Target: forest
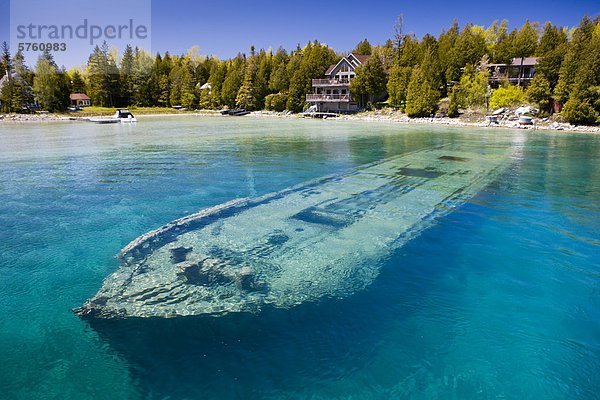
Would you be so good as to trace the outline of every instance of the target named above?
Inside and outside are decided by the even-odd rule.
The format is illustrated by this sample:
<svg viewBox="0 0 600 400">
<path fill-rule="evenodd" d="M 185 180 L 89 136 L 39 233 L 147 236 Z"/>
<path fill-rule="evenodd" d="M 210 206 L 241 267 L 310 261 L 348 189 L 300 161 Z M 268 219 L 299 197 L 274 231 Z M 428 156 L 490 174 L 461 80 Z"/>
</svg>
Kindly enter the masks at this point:
<svg viewBox="0 0 600 400">
<path fill-rule="evenodd" d="M 358 69 L 349 89 L 365 108 L 386 106 L 398 109 L 411 117 L 423 117 L 436 114 L 442 100 L 446 100 L 448 116 L 458 116 L 461 110 L 518 106 L 526 103 L 538 107 L 543 115 L 549 115 L 558 107 L 564 120 L 572 124 L 600 124 L 600 16 L 593 19 L 585 16 L 576 27 L 560 27 L 549 22 L 542 24 L 526 21 L 522 26 L 509 30 L 508 20 L 497 21 L 487 27 L 470 24 L 461 27 L 456 21 L 436 37 L 428 34 L 419 39 L 412 33 L 403 33 L 401 23 L 397 23 L 395 36 L 382 44 L 372 45 L 366 38 L 349 51 L 372 56 Z M 28 66 L 21 51 L 12 55 L 7 43 L 2 44 L 0 59 L 0 100 L 2 112 L 18 112 L 34 104 L 53 113 L 67 110 L 70 93 L 87 93 L 95 106 L 112 107 L 181 107 L 192 109 L 244 108 L 248 110 L 263 110 L 300 112 L 306 107 L 305 96 L 311 89 L 311 79 L 322 77 L 329 66 L 337 62 L 347 51 L 337 51 L 315 40 L 290 51 L 252 48 L 230 59 L 221 60 L 214 56 L 202 56 L 195 46 L 185 54 L 177 55 L 168 53 L 152 55 L 141 49 L 129 46 L 120 54 L 105 43 L 95 48 L 84 66 L 68 70 L 57 65 L 50 51 L 42 52 L 33 66 Z M 492 91 L 488 84 L 489 73 L 486 65 L 490 63 L 507 63 L 514 58 L 538 57 L 535 76 L 526 88 L 505 82 Z"/>
</svg>

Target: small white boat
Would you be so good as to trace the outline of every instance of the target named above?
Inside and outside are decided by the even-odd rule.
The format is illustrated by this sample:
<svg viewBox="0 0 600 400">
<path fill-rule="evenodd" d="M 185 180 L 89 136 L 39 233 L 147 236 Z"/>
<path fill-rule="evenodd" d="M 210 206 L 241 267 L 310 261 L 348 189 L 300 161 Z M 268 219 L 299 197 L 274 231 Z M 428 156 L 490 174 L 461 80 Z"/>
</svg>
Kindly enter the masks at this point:
<svg viewBox="0 0 600 400">
<path fill-rule="evenodd" d="M 532 125 L 533 123 L 533 118 L 529 116 L 521 115 L 519 118 L 518 123 L 521 125 Z"/>
<path fill-rule="evenodd" d="M 134 123 L 138 121 L 129 110 L 117 110 L 113 117 L 98 117 L 90 118 L 89 121 L 96 123 L 102 124 L 117 123 Z"/>
</svg>

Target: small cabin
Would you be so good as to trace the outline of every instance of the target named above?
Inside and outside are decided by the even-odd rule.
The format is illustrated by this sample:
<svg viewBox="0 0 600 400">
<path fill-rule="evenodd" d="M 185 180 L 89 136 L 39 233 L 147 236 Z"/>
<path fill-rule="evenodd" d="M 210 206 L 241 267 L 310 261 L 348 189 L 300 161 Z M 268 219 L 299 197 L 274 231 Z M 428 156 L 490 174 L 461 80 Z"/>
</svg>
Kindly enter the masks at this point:
<svg viewBox="0 0 600 400">
<path fill-rule="evenodd" d="M 84 107 L 91 106 L 91 100 L 86 94 L 80 93 L 74 93 L 70 95 L 70 104 L 71 106 L 75 106 Z"/>
</svg>

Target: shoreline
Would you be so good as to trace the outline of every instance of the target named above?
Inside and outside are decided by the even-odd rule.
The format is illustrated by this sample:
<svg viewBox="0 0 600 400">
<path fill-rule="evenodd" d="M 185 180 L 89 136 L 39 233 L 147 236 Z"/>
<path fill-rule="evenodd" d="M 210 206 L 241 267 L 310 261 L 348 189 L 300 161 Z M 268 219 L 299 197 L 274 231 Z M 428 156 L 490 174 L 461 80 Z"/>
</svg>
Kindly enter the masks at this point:
<svg viewBox="0 0 600 400">
<path fill-rule="evenodd" d="M 493 128 L 516 129 L 580 133 L 600 134 L 600 126 L 576 126 L 565 123 L 549 122 L 545 121 L 527 126 L 521 126 L 515 121 L 503 121 L 497 124 L 490 124 L 483 121 L 474 121 L 457 118 L 440 117 L 434 118 L 410 118 L 404 114 L 393 111 L 370 111 L 356 114 L 344 115 L 327 119 L 334 121 L 348 121 L 392 123 L 406 125 L 430 125 L 460 127 Z M 5 124 L 67 122 L 88 122 L 89 116 L 84 117 L 72 116 L 61 114 L 0 114 L 0 125 Z M 162 117 L 221 117 L 218 111 L 208 110 L 198 110 L 197 112 L 145 113 L 137 115 L 138 119 Z M 303 119 L 302 114 L 287 114 L 269 111 L 255 111 L 245 117 L 258 118 L 289 118 Z"/>
</svg>

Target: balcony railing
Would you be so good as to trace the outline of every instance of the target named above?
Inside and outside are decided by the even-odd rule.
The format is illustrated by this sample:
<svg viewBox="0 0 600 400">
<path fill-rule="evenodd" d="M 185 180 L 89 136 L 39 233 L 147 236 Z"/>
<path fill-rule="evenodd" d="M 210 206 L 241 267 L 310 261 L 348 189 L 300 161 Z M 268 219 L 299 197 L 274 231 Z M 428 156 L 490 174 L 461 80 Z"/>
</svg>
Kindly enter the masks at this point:
<svg viewBox="0 0 600 400">
<path fill-rule="evenodd" d="M 312 86 L 348 86 L 350 82 L 348 81 L 350 80 L 342 79 L 341 80 L 335 79 L 312 79 Z"/>
<path fill-rule="evenodd" d="M 313 102 L 350 102 L 350 94 L 306 94 L 306 101 Z"/>
</svg>

